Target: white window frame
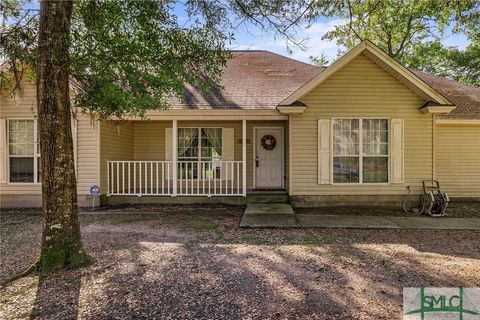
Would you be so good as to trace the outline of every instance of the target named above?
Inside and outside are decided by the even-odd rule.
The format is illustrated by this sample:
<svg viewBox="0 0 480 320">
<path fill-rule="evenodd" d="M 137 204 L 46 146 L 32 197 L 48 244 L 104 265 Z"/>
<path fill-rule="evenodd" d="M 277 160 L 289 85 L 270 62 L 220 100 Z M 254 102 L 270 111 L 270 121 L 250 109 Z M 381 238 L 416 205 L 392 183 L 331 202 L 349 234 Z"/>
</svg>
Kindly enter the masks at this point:
<svg viewBox="0 0 480 320">
<path fill-rule="evenodd" d="M 223 160 L 223 147 L 224 143 L 223 134 L 223 127 L 178 127 L 177 130 L 177 162 L 181 161 L 192 162 L 213 162 L 213 158 L 209 159 L 202 160 L 202 154 L 201 156 L 202 146 L 202 142 L 201 129 L 219 129 L 222 133 L 221 139 L 222 147 L 221 145 L 222 153 L 221 160 Z M 178 151 L 178 141 L 179 137 L 178 133 L 179 129 L 197 129 L 198 135 L 198 147 L 197 145 L 198 152 L 198 156 L 195 158 L 180 157 Z M 220 173 L 215 180 L 223 180 L 224 176 L 224 173 L 220 166 Z M 197 173 L 197 177 L 191 179 L 194 180 L 201 180 L 205 177 L 200 177 Z"/>
<path fill-rule="evenodd" d="M 332 117 L 330 120 L 331 125 L 330 128 L 331 132 L 330 137 L 330 147 L 331 179 L 331 183 L 334 185 L 389 185 L 391 182 L 390 174 L 391 168 L 390 169 L 391 159 L 391 131 L 390 118 L 386 117 Z M 334 181 L 334 124 L 334 120 L 340 120 L 342 119 L 359 120 L 359 182 L 353 182 L 343 183 Z M 376 156 L 374 155 L 366 157 L 387 157 L 387 182 L 377 182 L 367 183 L 363 182 L 363 157 L 364 159 L 363 150 L 363 120 L 387 120 L 388 148 L 387 155 Z"/>
<path fill-rule="evenodd" d="M 183 129 L 197 129 L 198 131 L 198 147 L 197 145 L 198 152 L 198 156 L 195 158 L 191 157 L 193 158 L 180 157 L 178 153 L 178 142 L 179 136 L 177 133 L 177 161 L 208 161 L 212 162 L 212 159 L 208 160 L 202 160 L 201 149 L 201 142 L 202 144 L 201 138 L 202 140 L 201 131 L 203 129 L 218 129 L 222 132 L 223 127 L 178 127 L 178 129 L 176 130 Z M 223 136 L 223 132 L 222 134 L 221 140 L 222 144 L 222 147 L 221 145 L 222 151 L 222 159 L 223 157 L 223 143 L 224 145 Z M 184 159 L 188 159 L 186 160 L 179 160 L 180 158 Z"/>
<path fill-rule="evenodd" d="M 8 184 L 29 185 L 33 185 L 31 184 L 37 185 L 41 184 L 41 181 L 38 181 L 38 159 L 41 157 L 40 150 L 38 150 L 38 120 L 35 118 L 8 118 L 7 121 L 7 129 L 6 127 L 7 132 L 6 139 L 7 139 L 6 144 L 7 148 L 6 152 L 8 161 L 7 162 L 7 166 Z M 23 120 L 34 121 L 34 151 L 32 156 L 20 155 L 10 155 L 10 121 L 14 120 L 12 121 Z M 34 177 L 33 182 L 11 182 L 10 167 L 10 158 L 26 158 L 28 157 L 33 157 L 34 161 L 33 162 L 34 169 L 33 170 Z"/>
</svg>

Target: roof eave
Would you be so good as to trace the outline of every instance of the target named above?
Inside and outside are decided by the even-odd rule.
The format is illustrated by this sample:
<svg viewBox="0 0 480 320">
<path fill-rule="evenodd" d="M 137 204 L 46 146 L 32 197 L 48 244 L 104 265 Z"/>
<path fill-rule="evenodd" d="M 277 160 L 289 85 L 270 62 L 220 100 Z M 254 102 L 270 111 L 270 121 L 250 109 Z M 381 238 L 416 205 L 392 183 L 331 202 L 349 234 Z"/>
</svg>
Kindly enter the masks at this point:
<svg viewBox="0 0 480 320">
<path fill-rule="evenodd" d="M 457 108 L 457 106 L 453 105 L 437 105 L 433 106 L 431 105 L 427 105 L 421 108 L 420 107 L 420 111 L 425 114 L 449 114 L 449 113 Z"/>
<path fill-rule="evenodd" d="M 309 107 L 305 106 L 291 106 L 279 105 L 278 107 L 277 105 L 277 110 L 282 114 L 301 114 Z"/>
</svg>

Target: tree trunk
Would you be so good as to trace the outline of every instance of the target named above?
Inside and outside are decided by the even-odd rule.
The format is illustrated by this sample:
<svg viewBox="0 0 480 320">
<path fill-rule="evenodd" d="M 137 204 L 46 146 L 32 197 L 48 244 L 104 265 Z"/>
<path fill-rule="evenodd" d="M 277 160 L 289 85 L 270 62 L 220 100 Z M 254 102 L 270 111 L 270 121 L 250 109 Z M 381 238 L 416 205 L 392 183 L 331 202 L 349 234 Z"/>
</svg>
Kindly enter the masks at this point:
<svg viewBox="0 0 480 320">
<path fill-rule="evenodd" d="M 38 267 L 43 274 L 66 267 L 72 268 L 86 264 L 90 262 L 90 258 L 82 247 L 78 211 L 72 134 L 71 127 L 71 108 L 69 92 L 69 64 L 70 28 L 73 5 L 73 1 L 41 1 L 40 8 L 39 40 L 37 62 L 37 99 L 40 140 L 42 179 L 43 222 L 42 246 Z"/>
</svg>

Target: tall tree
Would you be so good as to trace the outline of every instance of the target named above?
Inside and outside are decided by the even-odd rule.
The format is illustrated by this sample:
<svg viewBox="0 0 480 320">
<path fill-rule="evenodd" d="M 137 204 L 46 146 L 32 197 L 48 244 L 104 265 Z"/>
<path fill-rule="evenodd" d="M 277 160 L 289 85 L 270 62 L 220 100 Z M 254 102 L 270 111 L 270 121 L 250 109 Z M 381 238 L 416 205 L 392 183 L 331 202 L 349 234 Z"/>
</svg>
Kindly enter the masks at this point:
<svg viewBox="0 0 480 320">
<path fill-rule="evenodd" d="M 427 71 L 438 75 L 447 76 L 455 80 L 471 84 L 480 84 L 479 74 L 480 70 L 479 64 L 474 62 L 480 60 L 480 52 L 478 48 L 480 24 L 480 2 L 476 0 L 447 1 L 443 0 L 338 0 L 336 1 L 316 2 L 313 16 L 327 16 L 341 18 L 344 22 L 325 34 L 322 39 L 334 40 L 348 50 L 363 40 L 368 39 L 376 44 L 391 56 L 409 67 Z M 462 34 L 469 39 L 471 43 L 465 50 L 442 45 L 442 40 L 445 34 Z"/>
<path fill-rule="evenodd" d="M 190 0 L 180 4 L 170 0 L 147 1 L 127 0 L 115 0 L 41 1 L 40 11 L 27 0 L 5 0 L 0 4 L 4 18 L 0 40 L 0 60 L 4 64 L 0 71 L 0 91 L 6 95 L 20 89 L 21 79 L 25 74 L 34 73 L 37 80 L 38 115 L 40 127 L 40 138 L 44 226 L 40 259 L 32 266 L 45 274 L 64 267 L 75 267 L 89 262 L 90 258 L 82 246 L 79 226 L 71 126 L 72 111 L 69 94 L 69 81 L 74 83 L 78 93 L 75 97 L 75 106 L 100 118 L 134 116 L 145 117 L 146 110 L 167 108 L 170 97 L 182 98 L 187 84 L 197 87 L 207 95 L 212 85 L 218 86 L 220 73 L 229 55 L 223 45 L 232 39 L 236 28 L 241 24 L 250 23 L 260 28 L 272 30 L 294 44 L 301 44 L 293 37 L 296 27 L 306 17 L 311 7 L 310 2 L 302 0 L 231 0 L 227 1 L 209 0 Z M 179 9 L 185 14 L 186 20 L 180 22 Z"/>
<path fill-rule="evenodd" d="M 90 258 L 82 247 L 78 214 L 73 144 L 71 126 L 71 109 L 69 91 L 69 66 L 70 32 L 73 2 L 69 1 L 42 1 L 40 5 L 40 16 L 38 38 L 37 73 L 37 98 L 38 120 L 39 125 L 42 175 L 42 196 L 44 217 L 41 253 L 38 266 L 45 274 L 63 266 L 74 267 L 88 263 Z"/>
</svg>

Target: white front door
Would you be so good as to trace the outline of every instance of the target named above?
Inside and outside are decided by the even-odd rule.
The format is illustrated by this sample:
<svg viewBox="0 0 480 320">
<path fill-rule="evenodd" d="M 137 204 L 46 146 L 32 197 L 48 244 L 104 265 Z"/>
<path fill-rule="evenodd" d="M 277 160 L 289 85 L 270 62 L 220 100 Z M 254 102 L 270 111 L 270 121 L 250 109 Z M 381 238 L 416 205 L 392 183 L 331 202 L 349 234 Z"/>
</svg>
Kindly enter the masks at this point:
<svg viewBox="0 0 480 320">
<path fill-rule="evenodd" d="M 255 148 L 256 152 L 255 159 L 255 168 L 256 188 L 272 188 L 274 189 L 283 187 L 283 157 L 284 153 L 283 148 L 283 128 L 255 128 Z"/>
</svg>

